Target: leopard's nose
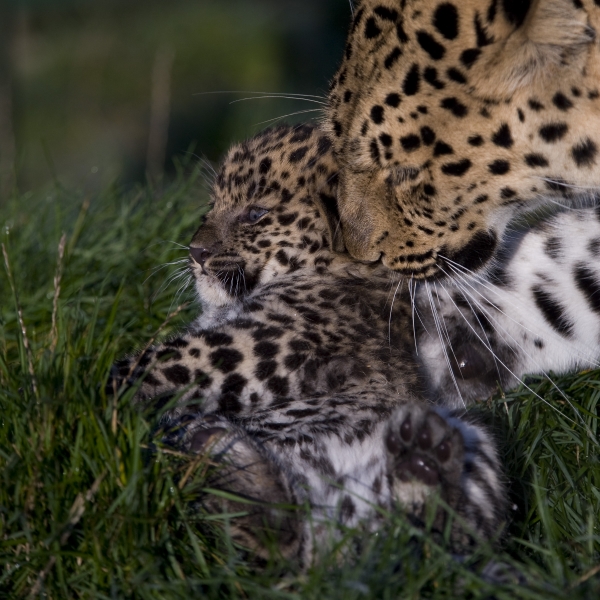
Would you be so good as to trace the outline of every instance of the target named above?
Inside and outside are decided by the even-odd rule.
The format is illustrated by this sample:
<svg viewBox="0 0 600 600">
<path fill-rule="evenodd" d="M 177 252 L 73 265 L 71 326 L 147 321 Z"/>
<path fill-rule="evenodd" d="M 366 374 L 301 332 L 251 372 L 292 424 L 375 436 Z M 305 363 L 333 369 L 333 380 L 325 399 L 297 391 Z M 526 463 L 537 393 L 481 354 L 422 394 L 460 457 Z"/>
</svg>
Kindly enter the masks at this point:
<svg viewBox="0 0 600 600">
<path fill-rule="evenodd" d="M 205 262 L 211 257 L 213 253 L 207 249 L 203 247 L 196 247 L 190 246 L 190 254 L 194 261 L 200 265 L 204 267 Z"/>
</svg>

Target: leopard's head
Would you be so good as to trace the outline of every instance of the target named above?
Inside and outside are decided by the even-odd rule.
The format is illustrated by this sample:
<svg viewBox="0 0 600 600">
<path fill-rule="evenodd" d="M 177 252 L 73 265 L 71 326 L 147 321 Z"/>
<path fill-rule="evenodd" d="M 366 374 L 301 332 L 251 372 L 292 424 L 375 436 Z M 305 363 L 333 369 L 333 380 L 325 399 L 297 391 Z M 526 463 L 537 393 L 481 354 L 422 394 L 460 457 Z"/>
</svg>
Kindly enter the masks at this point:
<svg viewBox="0 0 600 600">
<path fill-rule="evenodd" d="M 463 269 L 480 270 L 491 258 L 511 218 L 544 202 L 571 200 L 579 190 L 600 189 L 600 36 L 600 0 L 363 0 L 357 3 L 343 61 L 331 85 L 327 125 L 340 166 L 339 207 L 347 249 L 357 258 L 370 261 L 382 260 L 387 267 L 416 278 L 441 277 Z"/>
<path fill-rule="evenodd" d="M 229 150 L 218 173 L 212 192 L 212 208 L 190 243 L 190 263 L 200 300 L 204 305 L 224 306 L 244 297 L 259 285 L 302 268 L 318 270 L 326 261 L 326 255 L 340 249 L 341 236 L 335 200 L 338 169 L 332 154 L 330 140 L 312 124 L 267 129 L 250 140 L 234 146 Z"/>
</svg>

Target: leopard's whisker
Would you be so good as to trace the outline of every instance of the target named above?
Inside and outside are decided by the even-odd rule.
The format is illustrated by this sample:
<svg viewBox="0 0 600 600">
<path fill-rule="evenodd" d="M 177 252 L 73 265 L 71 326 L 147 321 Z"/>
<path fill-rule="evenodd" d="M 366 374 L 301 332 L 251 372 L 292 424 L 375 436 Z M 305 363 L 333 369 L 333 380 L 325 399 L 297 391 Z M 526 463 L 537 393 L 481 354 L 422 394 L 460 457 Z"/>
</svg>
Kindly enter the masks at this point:
<svg viewBox="0 0 600 600">
<path fill-rule="evenodd" d="M 401 278 L 398 282 L 391 301 L 389 317 L 388 322 L 388 339 L 390 348 L 391 350 L 391 325 L 393 310 L 394 303 L 398 292 L 402 285 L 404 280 Z"/>
<path fill-rule="evenodd" d="M 463 398 L 455 376 L 452 367 L 444 341 L 438 313 L 431 293 L 431 289 L 429 285 L 429 282 L 425 281 L 425 289 L 430 306 L 434 322 L 438 335 L 445 360 L 453 382 L 459 397 L 465 408 L 466 408 L 466 404 Z"/>
<path fill-rule="evenodd" d="M 298 111 L 284 115 L 256 123 L 256 125 L 260 125 L 268 123 L 276 122 L 291 116 L 313 112 L 321 112 L 322 109 L 310 109 L 306 110 Z"/>
<path fill-rule="evenodd" d="M 319 99 L 323 101 L 327 101 L 327 97 L 322 95 L 305 94 L 299 93 L 273 92 L 238 90 L 219 90 L 215 91 L 200 92 L 192 94 L 192 96 L 214 95 L 219 94 L 253 94 L 259 97 L 266 96 L 276 98 L 281 97 L 285 98 L 290 97 L 294 99 L 311 98 Z"/>
<path fill-rule="evenodd" d="M 454 261 L 444 258 L 448 262 L 448 266 L 455 272 L 457 276 L 462 276 L 465 283 L 469 285 L 471 289 L 490 305 L 494 309 L 528 333 L 535 335 L 536 331 L 530 328 L 504 311 L 487 296 L 485 296 L 470 284 L 475 279 L 472 275 L 478 274 L 468 274 L 465 278 L 465 274 L 461 273 L 460 268 L 465 269 L 456 262 L 454 268 L 450 263 Z M 580 359 L 591 367 L 597 368 L 600 367 L 600 362 L 592 358 L 594 353 L 590 347 L 585 353 L 580 349 L 574 349 Z M 497 296 L 501 295 L 498 288 L 485 279 L 477 277 L 475 282 L 479 285 Z M 549 330 L 544 334 L 552 338 L 558 343 L 562 343 L 562 339 L 560 335 Z M 516 309 L 523 309 L 527 308 L 523 304 L 518 302 L 518 299 L 511 298 L 510 305 Z"/>
<path fill-rule="evenodd" d="M 537 362 L 525 349 L 520 343 L 504 330 L 503 332 L 495 321 L 496 321 L 489 310 L 482 303 L 477 303 L 478 308 L 483 311 L 494 329 L 506 343 L 506 337 L 502 334 L 506 333 L 511 339 L 523 352 L 528 357 L 537 365 Z M 546 404 L 558 412 L 560 412 L 527 385 L 526 382 L 519 377 L 488 347 L 496 360 L 522 385 Z M 581 416 L 566 394 L 562 391 L 544 369 L 539 368 L 542 374 L 565 400 L 573 410 L 579 419 L 581 423 L 584 423 Z M 482 343 L 485 345 L 484 341 L 475 330 L 463 314 L 459 311 L 471 329 Z M 461 291 L 466 300 L 467 294 L 476 303 L 475 297 L 465 288 L 461 286 Z M 565 415 L 564 416 L 575 424 L 576 422 Z M 453 300 L 451 299 L 457 310 L 459 310 Z M 460 273 L 456 274 L 460 277 Z"/>
</svg>

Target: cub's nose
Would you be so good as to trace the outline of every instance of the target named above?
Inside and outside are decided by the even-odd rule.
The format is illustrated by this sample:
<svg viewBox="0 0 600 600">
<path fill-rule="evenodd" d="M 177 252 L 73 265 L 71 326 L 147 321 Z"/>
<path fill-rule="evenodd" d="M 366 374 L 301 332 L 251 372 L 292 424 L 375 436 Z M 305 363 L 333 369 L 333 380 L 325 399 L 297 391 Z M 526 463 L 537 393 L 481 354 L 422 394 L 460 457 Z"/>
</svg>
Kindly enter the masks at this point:
<svg viewBox="0 0 600 600">
<path fill-rule="evenodd" d="M 190 246 L 190 254 L 194 261 L 200 265 L 204 267 L 205 262 L 211 257 L 213 253 L 207 249 L 203 247 L 196 247 Z"/>
</svg>

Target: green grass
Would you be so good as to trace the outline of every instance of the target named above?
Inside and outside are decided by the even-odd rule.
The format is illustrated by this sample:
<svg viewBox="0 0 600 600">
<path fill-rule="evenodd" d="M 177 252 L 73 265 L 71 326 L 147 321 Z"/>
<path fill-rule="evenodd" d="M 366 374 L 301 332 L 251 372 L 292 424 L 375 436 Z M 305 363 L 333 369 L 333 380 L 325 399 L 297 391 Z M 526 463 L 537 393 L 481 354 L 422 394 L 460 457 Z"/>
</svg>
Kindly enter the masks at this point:
<svg viewBox="0 0 600 600">
<path fill-rule="evenodd" d="M 16 198 L 0 209 L 1 235 L 12 277 L 0 258 L 0 597 L 89 598 L 344 598 L 512 598 L 596 598 L 600 596 L 600 468 L 597 436 L 600 373 L 590 372 L 556 379 L 574 408 L 547 382 L 534 380 L 530 384 L 541 399 L 524 390 L 493 400 L 485 410 L 504 441 L 504 464 L 513 484 L 515 509 L 507 541 L 498 554 L 485 547 L 464 566 L 425 533 L 412 530 L 399 515 L 390 515 L 378 536 L 351 532 L 315 567 L 304 573 L 274 556 L 267 566 L 257 569 L 227 536 L 227 516 L 210 516 L 191 508 L 190 500 L 202 485 L 203 467 L 190 470 L 187 458 L 146 450 L 153 424 L 152 417 L 132 409 L 128 393 L 117 401 L 102 391 L 112 360 L 188 322 L 196 311 L 192 303 L 164 325 L 164 321 L 187 297 L 176 298 L 177 284 L 163 286 L 173 266 L 152 274 L 153 268 L 186 256 L 173 242 L 186 244 L 197 226 L 207 198 L 194 176 L 183 175 L 160 196 L 147 189 L 124 192 L 116 187 L 89 199 L 59 186 L 42 193 Z M 476 572 L 491 557 L 516 566 L 528 580 L 527 586 L 490 586 Z M 56 269 L 61 271 L 60 289 L 54 312 Z M 63 259 L 58 260 L 62 232 L 67 234 Z"/>
</svg>

